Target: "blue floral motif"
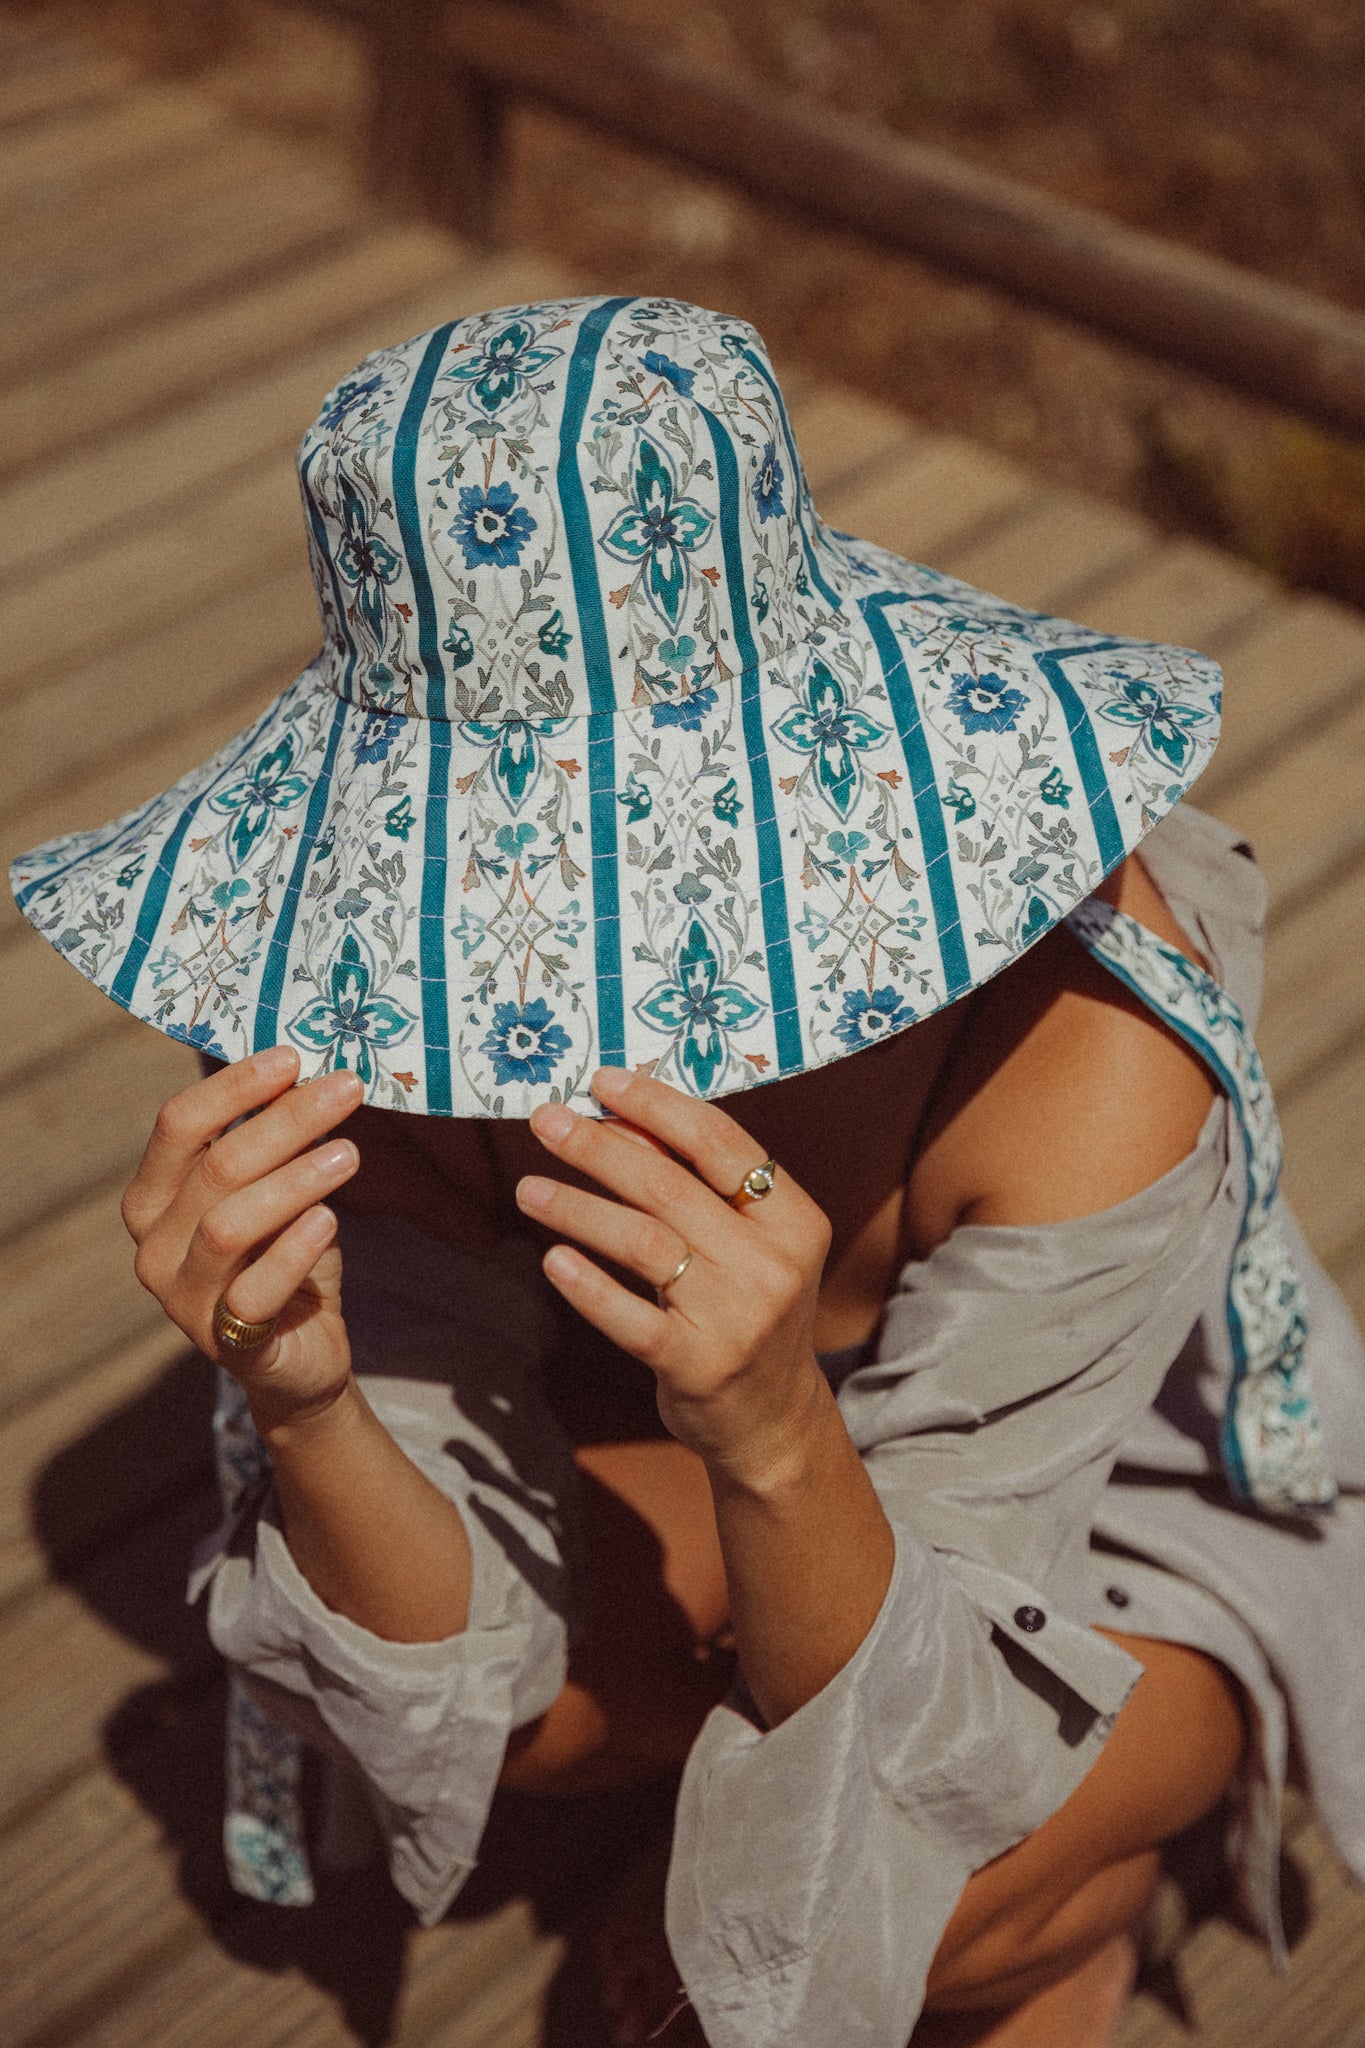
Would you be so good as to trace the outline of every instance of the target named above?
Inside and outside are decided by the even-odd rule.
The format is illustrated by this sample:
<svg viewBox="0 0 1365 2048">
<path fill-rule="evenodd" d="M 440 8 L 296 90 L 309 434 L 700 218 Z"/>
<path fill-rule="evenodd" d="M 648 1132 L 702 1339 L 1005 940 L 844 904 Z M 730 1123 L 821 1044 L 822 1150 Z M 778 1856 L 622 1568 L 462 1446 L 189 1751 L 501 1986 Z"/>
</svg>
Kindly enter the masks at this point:
<svg viewBox="0 0 1365 2048">
<path fill-rule="evenodd" d="M 653 798 L 648 786 L 642 782 L 633 770 L 628 777 L 625 789 L 617 794 L 617 802 L 626 807 L 626 820 L 628 824 L 641 822 L 649 816 L 652 810 Z"/>
<path fill-rule="evenodd" d="M 648 597 L 672 627 L 678 623 L 689 580 L 688 557 L 707 537 L 714 523 L 710 514 L 694 500 L 677 496 L 673 474 L 666 458 L 648 438 L 642 438 L 634 480 L 635 504 L 619 512 L 600 544 L 616 558 L 644 569 Z"/>
<path fill-rule="evenodd" d="M 248 776 L 228 786 L 210 799 L 210 808 L 236 816 L 226 836 L 234 867 L 242 865 L 277 815 L 294 807 L 308 794 L 311 784 L 307 777 L 294 771 L 294 736 L 287 733 L 283 740 L 260 757 Z"/>
<path fill-rule="evenodd" d="M 534 346 L 535 333 L 531 325 L 515 320 L 487 342 L 481 351 L 450 369 L 446 374 L 453 382 L 468 384 L 475 400 L 485 412 L 491 415 L 518 392 L 534 375 L 559 358 L 563 352 L 559 347 Z"/>
<path fill-rule="evenodd" d="M 903 1029 L 915 1021 L 916 1013 L 890 984 L 870 992 L 863 990 L 851 991 L 845 994 L 842 1014 L 833 1028 L 833 1034 L 851 1051 L 863 1049 Z"/>
<path fill-rule="evenodd" d="M 691 731 L 700 731 L 704 718 L 716 707 L 717 693 L 714 688 L 693 688 L 691 692 L 679 698 L 656 701 L 652 707 L 652 723 L 655 728 L 674 727 Z"/>
<path fill-rule="evenodd" d="M 658 982 L 635 1006 L 635 1013 L 650 1027 L 673 1035 L 679 1067 L 699 1095 L 705 1094 L 729 1060 L 728 1033 L 750 1028 L 766 1007 L 735 982 L 722 981 L 719 956 L 710 933 L 701 917 L 693 917 L 675 953 L 671 979 Z"/>
<path fill-rule="evenodd" d="M 538 998 L 520 1005 L 514 1002 L 499 1003 L 494 1007 L 493 1024 L 480 1049 L 492 1059 L 496 1085 L 518 1082 L 543 1084 L 549 1080 L 555 1066 L 570 1049 L 571 1039 L 557 1022 L 544 999 Z"/>
<path fill-rule="evenodd" d="M 226 1062 L 229 1056 L 217 1038 L 212 1024 L 206 1019 L 188 1028 L 168 1021 L 163 1027 L 167 1035 L 195 1049 Z"/>
<path fill-rule="evenodd" d="M 1006 685 L 999 676 L 991 672 L 979 674 L 954 673 L 948 703 L 967 734 L 1013 731 L 1027 703 L 1026 695 L 1019 689 Z"/>
<path fill-rule="evenodd" d="M 330 432 L 341 426 L 349 414 L 383 387 L 383 374 L 376 370 L 367 378 L 352 377 L 343 381 L 332 394 L 328 404 L 319 417 L 318 425 Z"/>
<path fill-rule="evenodd" d="M 368 715 L 353 744 L 353 758 L 356 766 L 380 763 L 385 760 L 394 742 L 407 723 L 406 719 L 396 714 L 373 713 Z"/>
<path fill-rule="evenodd" d="M 643 360 L 645 369 L 653 375 L 664 378 L 683 398 L 692 398 L 695 379 L 695 373 L 680 366 L 661 351 L 651 350 L 645 353 Z"/>
<path fill-rule="evenodd" d="M 1120 695 L 1103 703 L 1099 709 L 1110 718 L 1140 730 L 1137 736 L 1154 758 L 1178 769 L 1183 767 L 1193 743 L 1190 735 L 1197 727 L 1211 721 L 1212 712 L 1168 698 L 1149 681 L 1135 678 L 1125 679 L 1116 674 L 1113 678 L 1120 684 Z"/>
<path fill-rule="evenodd" d="M 329 966 L 329 995 L 304 1008 L 287 1026 L 290 1037 L 305 1048 L 327 1053 L 326 1070 L 346 1070 L 356 1073 L 368 1087 L 376 1076 L 375 1052 L 396 1045 L 408 1036 L 416 1021 L 411 1012 L 383 994 L 372 994 L 373 964 L 356 933 L 348 930 Z"/>
<path fill-rule="evenodd" d="M 728 778 L 714 794 L 712 802 L 713 815 L 721 822 L 733 826 L 737 824 L 744 804 L 739 796 L 736 778 Z"/>
<path fill-rule="evenodd" d="M 554 659 L 564 659 L 568 653 L 573 637 L 565 625 L 562 612 L 556 609 L 541 627 L 538 636 L 538 645 L 541 652 Z"/>
<path fill-rule="evenodd" d="M 460 511 L 449 531 L 461 548 L 466 569 L 487 565 L 503 568 L 515 566 L 538 522 L 518 501 L 510 485 L 503 481 L 484 491 L 480 486 L 466 486 L 460 490 Z"/>
<path fill-rule="evenodd" d="M 386 835 L 406 843 L 415 822 L 410 796 L 406 792 L 385 814 L 384 827 Z"/>
<path fill-rule="evenodd" d="M 541 764 L 540 741 L 555 732 L 556 720 L 529 720 L 515 715 L 499 721 L 468 721 L 459 728 L 466 737 L 492 750 L 491 766 L 494 782 L 509 808 L 515 811 L 537 779 Z"/>
<path fill-rule="evenodd" d="M 777 455 L 775 441 L 769 440 L 765 445 L 757 474 L 752 487 L 760 523 L 781 516 L 784 510 L 782 488 L 784 480 L 784 468 Z"/>
<path fill-rule="evenodd" d="M 823 662 L 815 659 L 805 683 L 804 704 L 791 709 L 772 728 L 786 746 L 814 757 L 816 785 L 841 819 L 847 817 L 862 778 L 857 754 L 881 748 L 889 736 L 886 729 L 847 703 L 843 686 Z"/>
<path fill-rule="evenodd" d="M 443 650 L 451 655 L 453 668 L 458 669 L 469 664 L 474 659 L 474 647 L 467 629 L 457 621 L 452 621 L 442 645 Z"/>
<path fill-rule="evenodd" d="M 368 625 L 377 645 L 383 647 L 386 635 L 388 613 L 386 589 L 403 571 L 399 556 L 368 525 L 365 508 L 357 492 L 343 474 L 340 487 L 344 534 L 336 555 L 337 570 L 345 581 L 356 588 L 356 606 Z"/>
</svg>

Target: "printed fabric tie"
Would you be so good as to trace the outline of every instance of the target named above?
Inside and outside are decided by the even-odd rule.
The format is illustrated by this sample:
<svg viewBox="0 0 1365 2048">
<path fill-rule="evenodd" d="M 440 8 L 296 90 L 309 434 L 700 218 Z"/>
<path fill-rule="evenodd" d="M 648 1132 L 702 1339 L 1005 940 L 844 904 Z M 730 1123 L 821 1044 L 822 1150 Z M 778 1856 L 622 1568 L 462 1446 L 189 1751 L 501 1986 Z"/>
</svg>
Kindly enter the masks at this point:
<svg viewBox="0 0 1365 2048">
<path fill-rule="evenodd" d="M 226 1717 L 224 1856 L 230 1883 L 239 1894 L 269 1903 L 297 1906 L 312 1905 L 315 1894 L 308 1861 L 300 1792 L 304 1746 L 251 1698 L 235 1674 L 229 1676 Z M 213 1425 L 218 1484 L 225 1514 L 234 1514 L 250 1491 L 262 1489 L 270 1476 L 269 1456 L 255 1429 L 244 1392 L 230 1374 L 218 1368 Z"/>
<path fill-rule="evenodd" d="M 1269 1514 L 1314 1515 L 1330 1509 L 1337 1498 L 1306 1367 L 1307 1303 L 1283 1227 L 1279 1190 L 1282 1147 L 1273 1097 L 1251 1036 L 1237 1005 L 1212 977 L 1146 928 L 1106 903 L 1090 897 L 1066 917 L 1067 926 L 1082 944 L 1198 1054 L 1225 1092 L 1242 1132 L 1248 1187 L 1242 1227 L 1230 1268 L 1227 1311 L 1233 1369 L 1221 1429 L 1221 1450 L 1228 1483 L 1236 1497 Z"/>
</svg>

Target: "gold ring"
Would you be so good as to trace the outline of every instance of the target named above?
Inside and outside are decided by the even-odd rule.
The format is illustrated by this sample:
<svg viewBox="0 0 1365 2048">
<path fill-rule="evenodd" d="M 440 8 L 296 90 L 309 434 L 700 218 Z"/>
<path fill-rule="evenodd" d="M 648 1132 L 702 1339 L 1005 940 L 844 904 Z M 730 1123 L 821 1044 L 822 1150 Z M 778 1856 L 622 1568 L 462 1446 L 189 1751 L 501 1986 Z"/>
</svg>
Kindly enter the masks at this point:
<svg viewBox="0 0 1365 2048">
<path fill-rule="evenodd" d="M 674 1271 L 663 1281 L 656 1285 L 656 1295 L 660 1305 L 664 1305 L 667 1292 L 685 1272 L 692 1262 L 694 1255 L 692 1250 L 688 1249 Z"/>
<path fill-rule="evenodd" d="M 760 1201 L 770 1193 L 774 1184 L 777 1166 L 773 1159 L 769 1159 L 751 1170 L 744 1178 L 739 1189 L 730 1199 L 730 1206 L 742 1208 L 748 1203 Z"/>
<path fill-rule="evenodd" d="M 213 1312 L 212 1323 L 213 1332 L 220 1344 L 233 1351 L 246 1352 L 260 1348 L 274 1335 L 279 1317 L 271 1317 L 263 1322 L 251 1323 L 236 1317 L 228 1310 L 224 1297 L 220 1297 Z"/>
</svg>

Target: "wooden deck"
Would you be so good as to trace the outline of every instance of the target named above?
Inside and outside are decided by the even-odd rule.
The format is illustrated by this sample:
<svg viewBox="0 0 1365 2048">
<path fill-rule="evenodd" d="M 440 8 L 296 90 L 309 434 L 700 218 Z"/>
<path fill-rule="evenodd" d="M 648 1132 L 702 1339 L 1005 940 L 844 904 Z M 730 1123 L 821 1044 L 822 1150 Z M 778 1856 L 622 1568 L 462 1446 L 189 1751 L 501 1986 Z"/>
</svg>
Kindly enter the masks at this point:
<svg viewBox="0 0 1365 2048">
<path fill-rule="evenodd" d="M 0 2037 L 9 2048 L 334 2048 L 394 2041 L 404 2048 L 594 2048 L 604 2039 L 575 1936 L 583 1901 L 659 1803 L 503 1804 L 486 1864 L 447 1924 L 418 1935 L 373 1874 L 336 1882 L 318 1908 L 296 1915 L 248 1905 L 227 1893 L 215 1846 L 221 1682 L 181 1588 L 188 1545 L 212 1521 L 204 1372 L 135 1283 L 117 1201 L 158 1102 L 193 1072 L 187 1052 L 118 1012 L 27 931 L 7 897 L 0 904 L 0 1715 Z M 0 8 L 0 468 L 6 501 L 0 579 L 0 829 L 6 858 L 58 831 L 105 821 L 194 764 L 245 723 L 313 653 L 317 629 L 292 466 L 292 446 L 326 386 L 370 348 L 475 308 L 572 286 L 550 261 L 525 253 L 480 259 L 432 229 L 381 217 L 337 167 L 228 120 L 218 105 Z M 1315 1245 L 1365 1312 L 1365 617 L 1279 588 L 1229 557 L 1059 489 L 786 364 L 798 432 L 819 501 L 833 521 L 1023 601 L 1117 630 L 1209 648 L 1229 671 L 1227 737 L 1199 797 L 1249 834 L 1271 880 L 1269 991 L 1262 1043 L 1285 1117 L 1291 1190 Z M 1144 1993 L 1126 2021 L 1125 2048 L 1346 2048 L 1365 2041 L 1365 1901 L 1346 1887 L 1311 1818 L 1298 1814 L 1289 1853 L 1297 1938 L 1291 1974 L 1274 1981 L 1254 1947 L 1215 1914 L 1182 1943 L 1163 1999 Z"/>
</svg>

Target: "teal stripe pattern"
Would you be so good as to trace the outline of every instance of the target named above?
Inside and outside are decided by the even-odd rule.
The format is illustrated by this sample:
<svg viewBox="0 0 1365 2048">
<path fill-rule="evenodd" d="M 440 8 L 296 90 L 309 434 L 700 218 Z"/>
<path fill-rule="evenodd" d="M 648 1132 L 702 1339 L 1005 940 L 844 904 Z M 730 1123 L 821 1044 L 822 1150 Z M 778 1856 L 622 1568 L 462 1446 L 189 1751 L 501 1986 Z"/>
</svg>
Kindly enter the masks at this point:
<svg viewBox="0 0 1365 2048">
<path fill-rule="evenodd" d="M 416 457 L 423 416 L 453 328 L 453 321 L 435 330 L 423 354 L 396 435 L 392 467 L 394 503 L 414 594 L 420 658 L 427 678 L 427 731 L 430 746 L 424 829 L 423 867 L 419 916 L 419 949 L 428 1113 L 450 1115 L 452 1103 L 449 998 L 446 969 L 445 931 L 451 729 L 447 719 L 445 675 L 438 643 L 439 627 L 422 536 L 416 493 Z"/>
<path fill-rule="evenodd" d="M 778 413 L 792 469 L 792 486 L 794 498 L 796 493 L 796 478 L 804 474 L 788 413 L 778 385 L 762 359 L 750 348 L 743 351 L 743 359 L 760 377 L 770 391 Z M 806 561 L 812 580 L 828 603 L 837 611 L 842 607 L 843 599 L 828 583 L 822 572 L 798 502 L 793 502 L 792 513 L 799 526 Z"/>
<path fill-rule="evenodd" d="M 112 1000 L 126 1008 L 130 1007 L 138 979 L 161 919 L 182 845 L 201 804 L 208 793 L 207 787 L 193 802 L 184 808 L 175 827 L 163 846 L 143 896 L 132 941 L 109 990 Z"/>
<path fill-rule="evenodd" d="M 603 1065 L 625 1065 L 624 1000 L 622 984 L 615 739 L 617 716 L 613 675 L 591 523 L 579 466 L 579 444 L 599 352 L 613 317 L 633 301 L 618 297 L 599 304 L 582 320 L 568 372 L 560 429 L 557 480 L 589 687 L 588 742 L 589 772 L 589 819 L 599 1059 Z"/>
<path fill-rule="evenodd" d="M 759 863 L 760 897 L 779 1074 L 799 1071 L 805 1063 L 792 952 L 779 827 L 777 823 L 760 696 L 760 662 L 749 619 L 739 521 L 739 477 L 733 445 L 722 423 L 703 406 L 716 462 L 723 550 L 736 646 L 742 669 L 742 718 L 749 765 Z"/>
<path fill-rule="evenodd" d="M 1081 780 L 1090 810 L 1099 851 L 1106 873 L 1124 858 L 1126 849 L 1093 727 L 1078 692 L 1065 673 L 1065 650 L 1042 652 L 1038 657 L 1038 665 L 1051 682 L 1064 716 Z M 1077 650 L 1089 659 L 1110 649 L 1123 650 L 1122 642 L 1102 641 Z"/>
<path fill-rule="evenodd" d="M 972 980 L 962 929 L 942 803 L 917 700 L 902 650 L 885 614 L 889 605 L 911 601 L 908 597 L 885 591 L 859 602 L 875 646 L 904 753 L 916 813 L 946 985 L 945 1000 L 951 1002 L 972 986 Z"/>
</svg>

